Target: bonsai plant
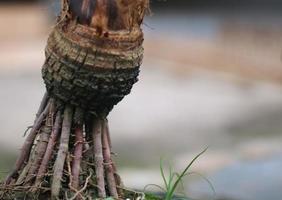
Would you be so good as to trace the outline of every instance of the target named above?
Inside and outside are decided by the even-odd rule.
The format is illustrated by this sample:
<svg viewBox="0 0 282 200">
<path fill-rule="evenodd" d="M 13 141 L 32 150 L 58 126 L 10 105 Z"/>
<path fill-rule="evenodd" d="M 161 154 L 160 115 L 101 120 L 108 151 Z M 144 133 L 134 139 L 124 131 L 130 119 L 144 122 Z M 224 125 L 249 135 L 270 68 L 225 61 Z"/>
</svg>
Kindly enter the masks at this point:
<svg viewBox="0 0 282 200">
<path fill-rule="evenodd" d="M 49 37 L 45 51 L 46 59 L 42 68 L 42 75 L 47 91 L 43 98 L 31 130 L 27 136 L 13 170 L 2 184 L 1 189 L 1 199 L 94 199 L 111 197 L 117 199 L 124 199 L 131 196 L 124 188 L 111 155 L 111 144 L 107 116 L 116 104 L 123 99 L 125 95 L 129 94 L 133 85 L 137 80 L 143 55 L 143 35 L 141 27 L 145 13 L 149 6 L 149 0 L 63 0 L 60 15 L 54 28 Z"/>
</svg>

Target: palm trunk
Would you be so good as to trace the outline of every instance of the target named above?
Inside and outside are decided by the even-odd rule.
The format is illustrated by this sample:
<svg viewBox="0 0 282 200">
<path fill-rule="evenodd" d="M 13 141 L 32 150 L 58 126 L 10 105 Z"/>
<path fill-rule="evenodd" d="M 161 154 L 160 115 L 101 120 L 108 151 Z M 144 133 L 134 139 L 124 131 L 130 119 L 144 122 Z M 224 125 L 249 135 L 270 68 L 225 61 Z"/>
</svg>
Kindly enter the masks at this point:
<svg viewBox="0 0 282 200">
<path fill-rule="evenodd" d="M 42 70 L 43 79 L 46 85 L 47 92 L 43 99 L 39 109 L 32 129 L 27 137 L 13 171 L 8 176 L 0 188 L 0 199 L 91 199 L 111 197 L 118 199 L 126 199 L 128 193 L 124 191 L 121 180 L 117 173 L 116 167 L 111 157 L 111 143 L 108 125 L 107 116 L 116 104 L 129 94 L 133 85 L 137 80 L 143 52 L 142 44 L 143 40 L 143 34 L 140 27 L 146 10 L 148 6 L 148 0 L 63 0 L 61 14 L 56 25 L 49 38 L 46 49 L 46 60 Z"/>
</svg>

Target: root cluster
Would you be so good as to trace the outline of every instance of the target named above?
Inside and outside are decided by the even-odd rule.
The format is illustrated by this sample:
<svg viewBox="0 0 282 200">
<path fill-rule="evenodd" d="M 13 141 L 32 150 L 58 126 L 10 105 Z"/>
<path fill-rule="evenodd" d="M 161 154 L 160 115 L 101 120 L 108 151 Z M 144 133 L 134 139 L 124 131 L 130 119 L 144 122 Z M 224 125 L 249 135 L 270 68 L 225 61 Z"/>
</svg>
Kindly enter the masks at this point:
<svg viewBox="0 0 282 200">
<path fill-rule="evenodd" d="M 115 199 L 124 199 L 124 192 L 122 183 L 112 159 L 110 135 L 109 133 L 108 122 L 105 117 L 91 115 L 86 113 L 78 107 L 63 104 L 45 95 L 41 104 L 34 123 L 25 141 L 20 154 L 13 170 L 2 184 L 0 190 L 0 199 L 61 199 L 74 200 L 93 199 L 111 197 Z"/>
</svg>

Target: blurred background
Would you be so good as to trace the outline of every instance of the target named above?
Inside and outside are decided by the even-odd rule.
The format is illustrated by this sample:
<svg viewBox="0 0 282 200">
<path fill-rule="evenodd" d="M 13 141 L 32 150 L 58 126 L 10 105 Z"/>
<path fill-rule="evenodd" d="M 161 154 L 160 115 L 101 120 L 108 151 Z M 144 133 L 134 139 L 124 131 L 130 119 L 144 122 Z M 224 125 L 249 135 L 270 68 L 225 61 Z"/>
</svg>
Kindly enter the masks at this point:
<svg viewBox="0 0 282 200">
<path fill-rule="evenodd" d="M 282 38 L 282 2 L 278 0 L 173 0 L 163 1 L 151 0 L 152 12 L 147 18 L 143 26 L 145 33 L 145 58 L 139 81 L 129 96 L 115 108 L 109 117 L 115 153 L 118 153 L 117 162 L 126 186 L 142 190 L 146 184 L 162 184 L 159 167 L 160 157 L 180 172 L 200 152 L 208 146 L 208 150 L 193 166 L 192 171 L 200 173 L 209 179 L 216 191 L 216 198 L 207 182 L 196 175 L 185 177 L 184 190 L 190 198 L 202 200 L 210 199 L 225 200 L 282 200 L 282 194 L 282 120 L 282 66 L 281 62 Z M 41 77 L 40 70 L 44 60 L 44 49 L 47 37 L 52 28 L 59 5 L 59 0 L 23 1 L 2 1 L 0 3 L 0 123 L 1 130 L 0 139 L 0 170 L 2 176 L 9 170 L 15 159 L 24 140 L 23 134 L 27 127 L 31 125 L 45 89 Z"/>
</svg>

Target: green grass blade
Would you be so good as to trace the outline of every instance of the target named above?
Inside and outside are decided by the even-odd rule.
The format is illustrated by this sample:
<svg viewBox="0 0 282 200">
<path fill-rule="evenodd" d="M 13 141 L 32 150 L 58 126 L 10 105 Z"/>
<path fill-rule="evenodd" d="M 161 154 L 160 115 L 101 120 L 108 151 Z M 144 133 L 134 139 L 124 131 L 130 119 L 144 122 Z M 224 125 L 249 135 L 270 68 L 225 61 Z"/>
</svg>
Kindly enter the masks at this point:
<svg viewBox="0 0 282 200">
<path fill-rule="evenodd" d="M 169 176 L 167 189 L 166 193 L 165 200 L 170 200 L 169 194 L 173 184 L 175 183 L 173 183 L 174 179 L 175 175 L 174 175 L 171 164 L 169 164 Z"/>
<path fill-rule="evenodd" d="M 178 200 L 176 199 L 189 200 L 198 200 L 200 199 L 195 199 L 188 197 L 186 193 L 184 192 L 185 190 L 184 186 L 183 181 L 184 176 L 188 176 L 192 174 L 188 173 L 186 173 L 181 179 L 180 183 L 183 189 L 182 196 L 183 197 L 179 197 L 175 199 Z M 179 178 L 181 176 L 177 173 L 174 174 Z M 178 195 L 178 194 L 179 193 L 175 194 Z"/>
<path fill-rule="evenodd" d="M 182 178 L 183 180 L 184 176 L 196 175 L 198 176 L 207 182 L 211 189 L 213 193 L 213 197 L 210 199 L 213 200 L 216 198 L 216 193 L 215 189 L 212 184 L 210 180 L 203 175 L 197 172 L 188 172 L 190 173 L 186 173 Z M 189 200 L 199 200 L 201 199 L 190 198 L 192 197 L 187 197 L 185 193 L 184 197 L 180 197 L 183 199 L 184 198 L 185 200 L 185 198 Z M 174 173 L 177 174 L 175 175 L 179 177 L 180 175 L 178 173 Z"/>
<path fill-rule="evenodd" d="M 161 157 L 160 164 L 160 169 L 161 175 L 165 185 L 167 191 L 168 187 L 168 184 L 164 173 L 163 160 Z"/>
<path fill-rule="evenodd" d="M 185 175 L 190 168 L 197 159 L 206 152 L 208 148 L 205 149 L 196 156 L 187 166 L 182 172 L 179 177 L 178 176 L 175 182 L 172 187 L 171 189 L 170 187 L 167 195 L 167 199 L 165 200 L 169 200 L 173 198 L 172 197 L 178 185 L 181 180 Z"/>
<path fill-rule="evenodd" d="M 169 180 L 168 178 L 169 182 L 168 180 L 168 186 L 167 191 L 169 191 L 169 189 L 170 189 L 172 185 L 174 180 L 174 176 L 171 164 L 169 164 Z"/>
<path fill-rule="evenodd" d="M 181 189 L 184 190 L 185 189 L 184 186 L 183 180 L 181 179 L 179 184 L 181 185 Z M 174 173 L 177 178 L 181 177 L 180 176 L 180 174 L 175 172 L 176 173 Z"/>
<path fill-rule="evenodd" d="M 216 195 L 216 191 L 210 180 L 203 175 L 199 173 L 195 172 L 191 172 L 187 174 L 185 174 L 189 176 L 190 175 L 197 175 L 198 176 L 207 182 L 213 193 L 213 196 L 211 200 L 215 199 Z"/>
</svg>

